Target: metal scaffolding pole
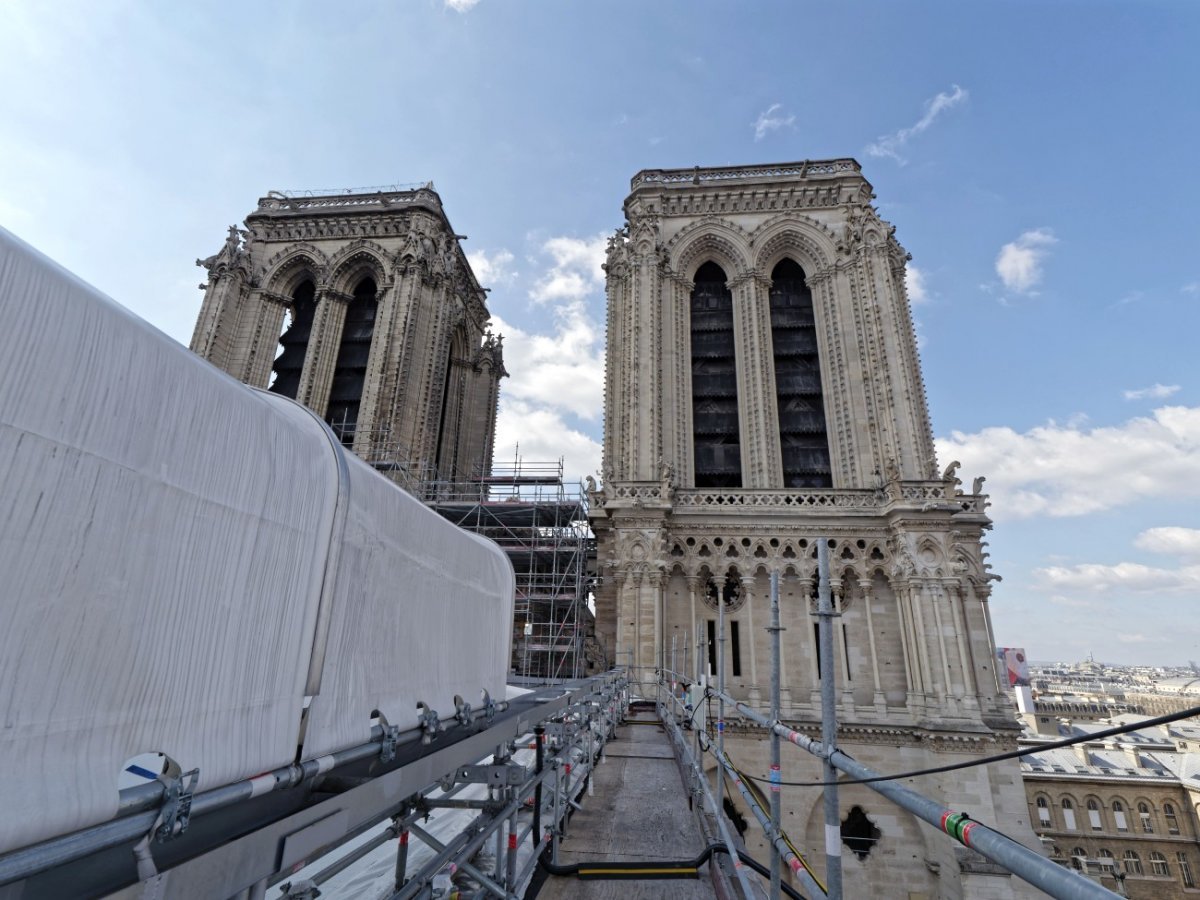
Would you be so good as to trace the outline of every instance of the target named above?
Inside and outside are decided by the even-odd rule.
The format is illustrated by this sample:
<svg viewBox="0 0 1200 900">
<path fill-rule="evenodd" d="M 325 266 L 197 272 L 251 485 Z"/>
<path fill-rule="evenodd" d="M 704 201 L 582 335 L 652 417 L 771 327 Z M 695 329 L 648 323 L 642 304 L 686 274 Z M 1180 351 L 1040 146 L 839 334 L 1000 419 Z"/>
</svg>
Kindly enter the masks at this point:
<svg viewBox="0 0 1200 900">
<path fill-rule="evenodd" d="M 966 813 L 953 811 L 937 802 L 890 780 L 867 782 L 866 787 L 882 795 L 904 809 L 1058 900 L 1110 900 L 1118 895 L 1077 873 L 1057 864 L 983 824 L 972 820 Z M 727 700 L 743 716 L 771 730 L 786 740 L 814 755 L 828 760 L 834 768 L 857 780 L 882 778 L 881 774 L 857 762 L 839 750 L 808 738 L 778 721 L 772 721 L 748 705 L 728 696 Z"/>
<path fill-rule="evenodd" d="M 836 744 L 835 667 L 834 662 L 832 620 L 834 614 L 831 596 L 828 547 L 828 541 L 821 537 L 817 543 L 819 580 L 818 589 L 819 642 L 819 660 L 821 672 L 822 742 L 826 748 L 834 748 Z M 840 819 L 836 781 L 837 773 L 827 755 L 823 763 L 824 781 L 824 809 L 827 894 L 830 900 L 842 900 L 841 842 Z"/>
<path fill-rule="evenodd" d="M 781 718 L 781 686 L 780 679 L 781 659 L 781 635 L 779 597 L 779 572 L 772 572 L 770 576 L 770 591 L 771 623 L 768 629 L 771 635 L 771 718 L 776 721 Z M 770 783 L 770 818 L 773 829 L 778 835 L 781 825 L 781 752 L 780 737 L 772 732 L 771 738 Z M 781 893 L 781 876 L 780 855 L 773 852 L 771 856 L 770 875 L 770 900 L 779 900 Z"/>
</svg>

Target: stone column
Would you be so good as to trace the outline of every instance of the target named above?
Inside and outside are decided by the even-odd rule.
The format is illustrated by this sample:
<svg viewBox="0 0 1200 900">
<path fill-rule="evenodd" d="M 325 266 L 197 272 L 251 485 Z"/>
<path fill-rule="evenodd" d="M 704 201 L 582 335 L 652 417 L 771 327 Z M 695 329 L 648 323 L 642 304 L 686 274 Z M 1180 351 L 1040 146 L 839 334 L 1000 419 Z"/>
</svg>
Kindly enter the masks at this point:
<svg viewBox="0 0 1200 900">
<path fill-rule="evenodd" d="M 315 317 L 300 381 L 297 399 L 322 417 L 326 414 L 333 374 L 340 345 L 347 307 L 352 297 L 347 294 L 324 288 L 317 296 Z"/>
<path fill-rule="evenodd" d="M 979 697 L 978 684 L 970 649 L 967 643 L 968 625 L 964 615 L 965 597 L 960 585 L 955 584 L 948 587 L 947 591 L 956 639 L 963 681 L 963 699 L 967 708 L 975 712 L 979 710 Z"/>
<path fill-rule="evenodd" d="M 748 693 L 748 698 L 750 705 L 756 708 L 761 707 L 762 692 L 758 681 L 757 664 L 757 649 L 758 634 L 754 625 L 753 607 L 755 591 L 755 575 L 746 575 L 739 578 L 744 598 L 744 607 L 746 611 L 746 635 L 749 651 L 750 673 L 750 685 Z"/>
<path fill-rule="evenodd" d="M 284 318 L 289 302 L 285 297 L 265 290 L 254 290 L 247 303 L 248 311 L 253 310 L 256 322 L 242 379 L 249 385 L 261 388 L 269 387 L 273 363 L 279 351 L 279 344 Z"/>
<path fill-rule="evenodd" d="M 382 401 L 386 394 L 387 370 L 395 340 L 396 316 L 400 284 L 394 280 L 378 285 L 379 300 L 368 360 L 353 448 L 355 453 L 367 459 L 379 459 L 388 448 L 390 437 L 387 433 L 390 417 Z"/>
<path fill-rule="evenodd" d="M 685 576 L 688 589 L 689 599 L 690 627 L 690 639 L 695 643 L 696 663 L 694 670 L 689 676 L 706 671 L 703 667 L 707 663 L 700 655 L 700 643 L 697 638 L 698 632 L 697 628 L 698 622 L 696 615 L 696 595 L 700 585 L 700 577 L 695 574 L 688 574 Z"/>
<path fill-rule="evenodd" d="M 862 592 L 868 637 L 868 644 L 871 662 L 873 685 L 873 705 L 877 713 L 882 716 L 886 714 L 886 697 L 882 691 L 879 670 L 879 664 L 872 613 L 873 591 L 873 584 L 869 577 L 859 578 L 859 587 Z"/>
</svg>

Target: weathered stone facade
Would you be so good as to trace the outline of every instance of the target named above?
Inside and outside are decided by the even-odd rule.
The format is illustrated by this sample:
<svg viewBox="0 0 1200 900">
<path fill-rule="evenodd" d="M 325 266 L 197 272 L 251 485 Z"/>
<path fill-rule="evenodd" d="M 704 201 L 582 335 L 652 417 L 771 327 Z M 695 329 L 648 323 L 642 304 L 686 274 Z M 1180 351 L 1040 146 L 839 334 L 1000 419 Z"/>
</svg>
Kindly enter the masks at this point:
<svg viewBox="0 0 1200 900">
<path fill-rule="evenodd" d="M 597 635 L 612 657 L 647 682 L 672 662 L 687 675 L 715 675 L 714 621 L 719 597 L 726 603 L 725 671 L 730 692 L 766 710 L 769 677 L 768 574 L 781 572 L 783 717 L 815 736 L 820 710 L 815 630 L 816 540 L 829 540 L 835 602 L 841 617 L 835 627 L 840 744 L 859 760 L 887 773 L 944 764 L 1014 748 L 1018 727 L 998 682 L 988 606 L 992 583 L 981 538 L 990 525 L 980 478 L 968 494 L 961 490 L 955 464 L 938 469 L 905 285 L 906 254 L 870 202 L 875 198 L 856 161 L 847 159 L 754 167 L 642 171 L 625 203 L 627 223 L 610 241 L 607 263 L 608 327 L 603 484 L 590 495 L 603 579 L 596 595 Z M 1032 891 L 866 789 L 856 786 L 843 792 L 843 815 L 858 804 L 883 832 L 878 845 L 865 859 L 845 855 L 847 897 L 1030 897 Z M 1035 847 L 1016 763 L 922 779 L 919 788 Z M 785 825 L 819 857 L 824 843 L 819 789 L 785 790 Z M 731 723 L 727 746 L 737 765 L 752 773 L 767 773 L 767 741 L 761 732 Z M 785 780 L 820 780 L 818 761 L 797 751 L 785 759 Z M 760 831 L 746 833 L 752 852 L 767 856 Z"/>
<path fill-rule="evenodd" d="M 486 293 L 478 284 L 432 186 L 415 189 L 309 196 L 272 193 L 261 199 L 242 230 L 232 227 L 225 245 L 216 255 L 196 262 L 210 274 L 190 349 L 244 382 L 291 396 L 325 417 L 354 452 L 403 483 L 486 475 L 491 465 L 499 381 L 505 374 L 501 342 L 489 332 Z"/>
</svg>

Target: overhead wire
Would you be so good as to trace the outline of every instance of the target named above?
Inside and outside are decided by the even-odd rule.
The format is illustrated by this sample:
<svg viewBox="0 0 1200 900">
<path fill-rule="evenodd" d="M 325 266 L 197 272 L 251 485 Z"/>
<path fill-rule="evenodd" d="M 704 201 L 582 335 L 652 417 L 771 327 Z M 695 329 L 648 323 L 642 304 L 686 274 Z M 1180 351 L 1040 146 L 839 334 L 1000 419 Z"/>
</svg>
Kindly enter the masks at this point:
<svg viewBox="0 0 1200 900">
<path fill-rule="evenodd" d="M 832 785 L 868 784 L 938 774 L 970 768 L 1035 754 L 1046 751 L 1104 739 L 1200 715 L 1200 705 L 1182 711 L 1107 729 L 1043 744 L 1027 749 L 1019 749 L 959 763 L 861 779 L 840 779 L 834 782 L 822 781 L 792 782 L 788 781 L 774 782 L 785 786 L 798 787 L 822 787 Z M 751 780 L 763 783 L 773 783 L 767 778 L 750 775 Z"/>
</svg>

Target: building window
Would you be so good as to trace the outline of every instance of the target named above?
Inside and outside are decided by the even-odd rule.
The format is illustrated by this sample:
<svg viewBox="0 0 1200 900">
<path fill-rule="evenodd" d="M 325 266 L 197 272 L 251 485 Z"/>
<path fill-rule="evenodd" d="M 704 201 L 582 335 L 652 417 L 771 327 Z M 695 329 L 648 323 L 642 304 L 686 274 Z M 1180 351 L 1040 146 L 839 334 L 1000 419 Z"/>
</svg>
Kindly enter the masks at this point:
<svg viewBox="0 0 1200 900">
<path fill-rule="evenodd" d="M 1101 831 L 1103 828 L 1099 806 L 1096 800 L 1090 798 L 1087 802 L 1088 817 L 1091 829 L 1094 831 Z"/>
<path fill-rule="evenodd" d="M 1180 830 L 1178 820 L 1174 806 L 1170 803 L 1164 803 L 1164 815 L 1166 822 L 1168 833 L 1172 835 L 1180 835 Z"/>
<path fill-rule="evenodd" d="M 1073 805 L 1069 799 L 1064 798 L 1061 803 L 1061 808 L 1063 813 L 1064 823 L 1064 829 L 1072 831 L 1076 830 L 1076 826 Z"/>
<path fill-rule="evenodd" d="M 272 369 L 274 375 L 268 390 L 296 400 L 315 313 L 315 286 L 311 280 L 304 280 L 292 291 L 290 307 L 286 314 L 287 324 L 279 340 L 280 352 L 274 361 Z"/>
<path fill-rule="evenodd" d="M 1170 876 L 1169 864 L 1165 856 L 1161 853 L 1156 851 L 1149 854 L 1149 858 L 1151 866 L 1151 871 L 1154 876 L 1166 877 Z"/>
<path fill-rule="evenodd" d="M 1143 872 L 1141 861 L 1139 856 L 1134 850 L 1126 850 L 1123 857 L 1124 867 L 1127 875 L 1132 875 L 1141 876 Z"/>
<path fill-rule="evenodd" d="M 1039 822 L 1042 826 L 1051 827 L 1051 815 L 1048 803 L 1045 797 L 1040 796 L 1036 798 L 1035 804 L 1037 808 Z"/>
<path fill-rule="evenodd" d="M 362 395 L 365 383 L 368 360 L 378 306 L 376 282 L 368 276 L 358 284 L 347 307 L 333 375 L 326 420 L 345 446 L 353 444 L 357 429 Z"/>
<path fill-rule="evenodd" d="M 1116 862 L 1113 853 L 1106 849 L 1100 849 L 1097 854 L 1097 862 L 1102 873 L 1112 875 L 1116 872 Z"/>
<path fill-rule="evenodd" d="M 1072 850 L 1071 857 L 1072 866 L 1077 870 L 1082 871 L 1086 870 L 1087 855 L 1083 848 L 1077 847 Z"/>
<path fill-rule="evenodd" d="M 733 676 L 741 676 L 740 642 L 739 641 L 739 627 L 737 621 L 730 621 L 731 652 L 732 672 Z"/>
<path fill-rule="evenodd" d="M 1182 882 L 1185 887 L 1194 887 L 1195 885 L 1190 864 L 1185 853 L 1181 851 L 1177 853 L 1177 860 L 1180 870 Z"/>
<path fill-rule="evenodd" d="M 1128 831 L 1128 827 L 1123 804 L 1119 801 L 1114 800 L 1112 804 L 1112 809 L 1114 817 L 1116 828 L 1118 832 L 1124 832 Z"/>
<path fill-rule="evenodd" d="M 829 448 L 824 409 L 816 327 L 812 296 L 803 269 L 791 259 L 784 259 L 773 269 L 770 293 L 770 313 L 784 488 L 825 488 L 832 486 Z"/>
<path fill-rule="evenodd" d="M 691 339 L 692 401 L 695 487 L 741 488 L 741 471 L 736 362 L 732 294 L 727 286 L 725 272 L 713 262 L 707 262 L 696 272 L 691 299 L 690 335 Z"/>
<path fill-rule="evenodd" d="M 1138 803 L 1138 811 L 1141 822 L 1142 831 L 1145 833 L 1153 833 L 1154 831 L 1150 809 L 1146 803 Z"/>
</svg>

